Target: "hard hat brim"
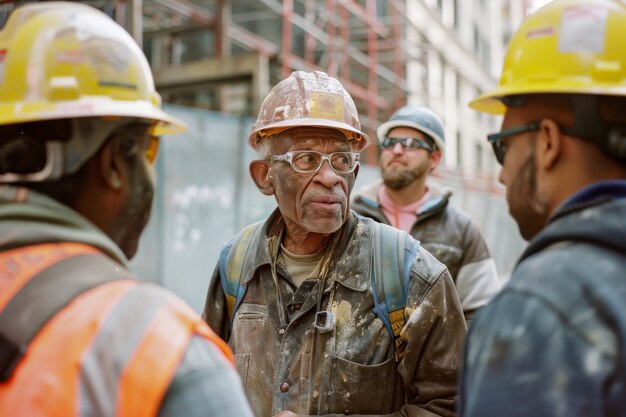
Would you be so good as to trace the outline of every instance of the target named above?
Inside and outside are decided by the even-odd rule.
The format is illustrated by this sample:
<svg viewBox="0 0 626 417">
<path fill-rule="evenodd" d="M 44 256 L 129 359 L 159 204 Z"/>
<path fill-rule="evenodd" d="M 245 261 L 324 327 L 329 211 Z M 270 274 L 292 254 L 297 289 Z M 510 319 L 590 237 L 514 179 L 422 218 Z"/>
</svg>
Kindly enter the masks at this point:
<svg viewBox="0 0 626 417">
<path fill-rule="evenodd" d="M 555 82 L 545 83 L 537 83 L 531 86 L 520 86 L 504 88 L 501 87 L 491 92 L 479 96 L 468 103 L 469 107 L 477 111 L 497 115 L 502 115 L 506 112 L 507 106 L 501 101 L 504 97 L 520 95 L 539 94 L 578 94 L 595 95 L 618 96 L 626 96 L 626 85 L 620 88 L 613 86 L 606 86 L 598 85 L 597 81 L 595 86 L 591 86 L 590 83 L 582 83 L 579 81 L 574 81 L 566 82 L 560 79 L 559 86 L 555 86 Z"/>
<path fill-rule="evenodd" d="M 253 149 L 257 148 L 260 142 L 258 139 L 258 132 L 276 129 L 280 129 L 284 130 L 292 128 L 303 127 L 314 127 L 326 129 L 335 129 L 349 134 L 351 133 L 356 135 L 354 150 L 361 153 L 371 142 L 369 136 L 362 132 L 343 122 L 326 119 L 310 118 L 306 118 L 304 119 L 292 119 L 266 125 L 261 129 L 253 130 L 249 136 L 248 143 Z"/>
<path fill-rule="evenodd" d="M 4 125 L 39 121 L 87 117 L 126 117 L 153 120 L 157 123 L 152 134 L 157 136 L 177 134 L 185 132 L 187 127 L 183 121 L 171 116 L 156 106 L 142 100 L 132 101 L 121 101 L 98 97 L 92 97 L 79 100 L 50 103 L 35 103 L 31 106 L 17 105 L 13 103 L 0 103 L 0 125 Z"/>
</svg>

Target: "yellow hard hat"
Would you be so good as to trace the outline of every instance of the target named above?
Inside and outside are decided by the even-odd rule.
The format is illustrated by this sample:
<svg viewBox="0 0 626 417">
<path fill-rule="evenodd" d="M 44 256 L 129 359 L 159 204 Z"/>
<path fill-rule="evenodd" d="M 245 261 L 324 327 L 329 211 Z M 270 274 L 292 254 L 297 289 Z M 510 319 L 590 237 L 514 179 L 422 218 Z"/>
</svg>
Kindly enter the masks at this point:
<svg viewBox="0 0 626 417">
<path fill-rule="evenodd" d="M 127 117 L 145 119 L 155 121 L 154 136 L 184 132 L 184 123 L 162 111 L 160 97 L 156 91 L 149 65 L 141 49 L 124 29 L 103 13 L 89 6 L 73 2 L 47 2 L 28 4 L 17 8 L 10 16 L 4 28 L 0 33 L 0 125 L 4 125 L 36 121 L 88 117 Z"/>
<path fill-rule="evenodd" d="M 307 126 L 335 129 L 344 133 L 348 141 L 354 142 L 354 150 L 361 151 L 370 144 L 370 138 L 362 132 L 355 104 L 349 94 L 338 80 L 320 71 L 309 72 L 301 71 L 295 71 L 288 77 L 277 84 L 270 92 L 262 104 L 258 117 L 253 126 L 249 138 L 249 144 L 255 149 L 262 140 L 285 130 L 296 127 Z"/>
<path fill-rule="evenodd" d="M 626 5 L 618 1 L 604 0 L 556 0 L 543 7 L 526 19 L 514 35 L 508 47 L 498 88 L 473 100 L 469 105 L 475 110 L 495 114 L 503 114 L 507 108 L 502 99 L 510 96 L 545 93 L 626 96 Z"/>
</svg>

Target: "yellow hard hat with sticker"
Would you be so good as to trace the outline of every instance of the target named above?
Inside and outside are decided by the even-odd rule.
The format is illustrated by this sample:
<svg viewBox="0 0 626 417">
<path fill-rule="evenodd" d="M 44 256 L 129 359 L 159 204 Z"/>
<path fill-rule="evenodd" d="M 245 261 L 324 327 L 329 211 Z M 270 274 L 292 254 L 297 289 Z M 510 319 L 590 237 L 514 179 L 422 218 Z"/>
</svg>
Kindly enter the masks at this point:
<svg viewBox="0 0 626 417">
<path fill-rule="evenodd" d="M 618 1 L 604 0 L 556 0 L 536 12 L 524 21 L 513 37 L 508 47 L 498 88 L 473 100 L 469 106 L 476 110 L 496 114 L 502 114 L 507 110 L 502 98 L 516 95 L 550 93 L 563 94 L 586 94 L 626 96 L 626 5 Z"/>
</svg>

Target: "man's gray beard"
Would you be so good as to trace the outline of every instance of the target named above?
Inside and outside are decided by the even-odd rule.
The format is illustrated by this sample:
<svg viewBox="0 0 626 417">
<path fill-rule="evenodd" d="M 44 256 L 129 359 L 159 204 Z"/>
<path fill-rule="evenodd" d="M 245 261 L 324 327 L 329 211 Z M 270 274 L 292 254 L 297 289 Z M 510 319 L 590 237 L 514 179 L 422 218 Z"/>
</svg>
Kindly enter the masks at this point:
<svg viewBox="0 0 626 417">
<path fill-rule="evenodd" d="M 416 180 L 419 176 L 419 167 L 414 171 L 410 171 L 406 170 L 393 172 L 394 171 L 388 171 L 382 170 L 382 176 L 383 182 L 385 186 L 393 190 L 398 190 L 402 189 L 406 187 Z"/>
</svg>

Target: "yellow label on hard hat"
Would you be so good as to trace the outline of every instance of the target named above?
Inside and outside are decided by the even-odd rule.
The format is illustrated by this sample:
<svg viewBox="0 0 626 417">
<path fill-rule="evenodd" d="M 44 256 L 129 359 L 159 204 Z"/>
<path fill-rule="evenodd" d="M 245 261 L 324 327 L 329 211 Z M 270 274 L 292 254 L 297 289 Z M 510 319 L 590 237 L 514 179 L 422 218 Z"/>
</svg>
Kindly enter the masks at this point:
<svg viewBox="0 0 626 417">
<path fill-rule="evenodd" d="M 344 121 L 344 113 L 343 98 L 341 94 L 330 93 L 318 91 L 312 91 L 310 101 L 310 118 L 319 118 L 340 121 Z"/>
</svg>

